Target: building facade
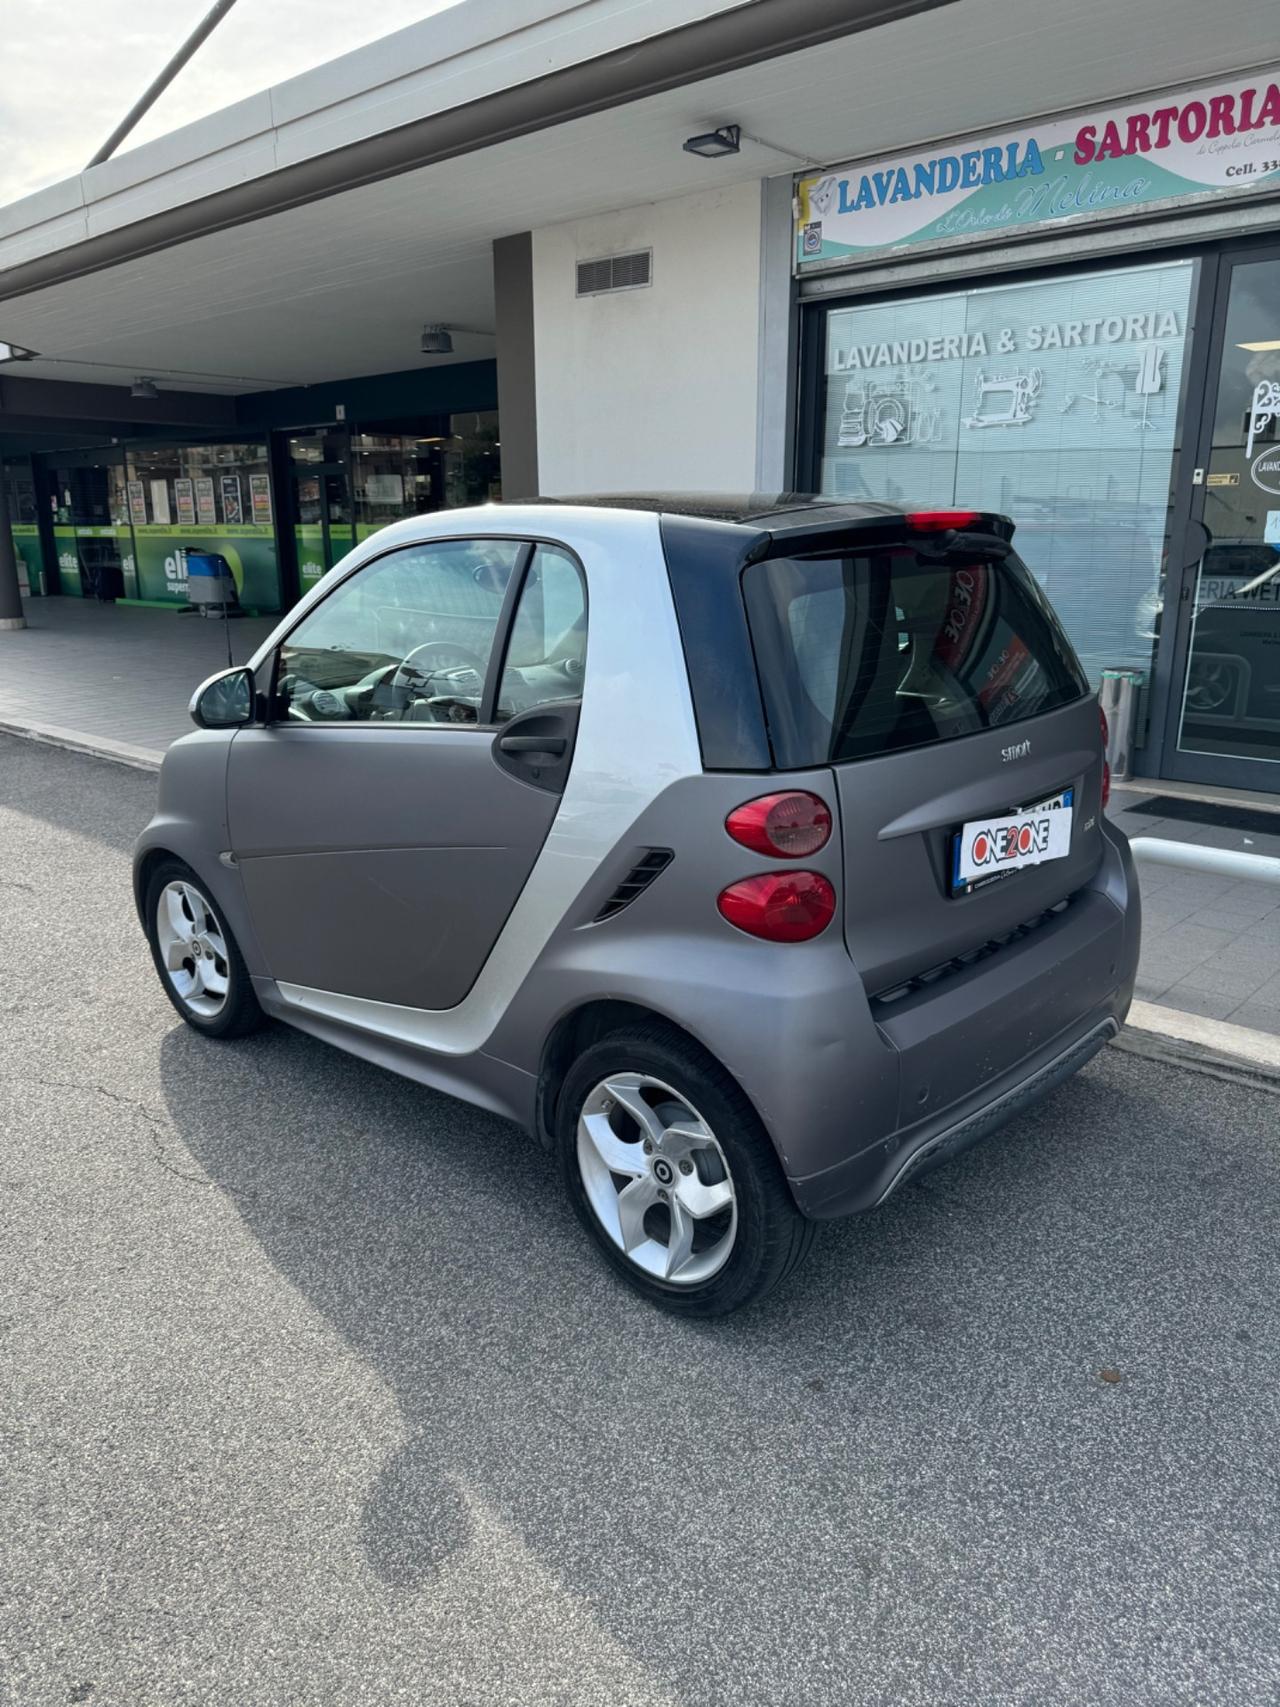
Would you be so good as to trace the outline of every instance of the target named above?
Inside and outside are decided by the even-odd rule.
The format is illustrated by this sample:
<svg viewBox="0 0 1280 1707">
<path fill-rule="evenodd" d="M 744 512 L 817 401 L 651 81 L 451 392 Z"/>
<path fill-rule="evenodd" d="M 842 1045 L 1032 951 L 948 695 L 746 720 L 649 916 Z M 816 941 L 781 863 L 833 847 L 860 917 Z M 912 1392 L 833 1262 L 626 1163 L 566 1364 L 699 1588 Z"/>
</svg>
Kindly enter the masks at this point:
<svg viewBox="0 0 1280 1707">
<path fill-rule="evenodd" d="M 1146 777 L 1280 794 L 1280 52 L 1271 0 L 1133 0 L 1122 18 L 1089 0 L 1066 12 L 1041 0 L 656 0 L 513 0 L 501 9 L 464 0 L 442 15 L 0 213 L 0 333 L 39 352 L 25 367 L 52 396 L 128 364 L 220 392 L 182 399 L 181 420 L 95 414 L 91 428 L 21 417 L 17 382 L 0 366 L 0 435 L 14 540 L 33 591 L 182 603 L 188 550 L 225 555 L 248 607 L 284 609 L 355 542 L 405 513 L 491 498 L 644 489 L 787 489 L 1008 512 L 1022 554 L 1059 609 L 1092 677 L 1123 669 L 1141 675 L 1135 770 Z M 405 365 L 432 322 L 459 346 L 445 364 Z"/>
</svg>

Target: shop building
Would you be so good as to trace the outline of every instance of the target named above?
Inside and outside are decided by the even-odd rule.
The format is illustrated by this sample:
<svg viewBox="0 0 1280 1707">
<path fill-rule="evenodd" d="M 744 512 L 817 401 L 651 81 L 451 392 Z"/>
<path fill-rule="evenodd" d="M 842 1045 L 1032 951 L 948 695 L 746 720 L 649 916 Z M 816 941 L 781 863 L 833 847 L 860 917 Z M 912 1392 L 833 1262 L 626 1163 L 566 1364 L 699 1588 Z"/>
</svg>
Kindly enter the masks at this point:
<svg viewBox="0 0 1280 1707">
<path fill-rule="evenodd" d="M 1166 779 L 1280 791 L 1280 60 L 1240 72 L 803 176 L 797 180 L 793 242 L 801 327 L 797 475 L 800 484 L 844 496 L 997 509 L 1016 518 L 1018 547 L 1059 610 L 1093 679 L 1108 669 L 1142 672 L 1136 769 Z"/>
<path fill-rule="evenodd" d="M 415 372 L 350 382 L 336 403 L 323 394 L 266 393 L 215 412 L 209 428 L 177 434 L 159 427 L 112 420 L 85 422 L 77 433 L 63 420 L 59 448 L 33 448 L 4 462 L 12 531 L 27 595 L 86 597 L 148 605 L 187 605 L 187 553 L 217 553 L 227 562 L 244 609 L 271 614 L 289 606 L 358 542 L 389 522 L 427 511 L 501 499 L 501 455 L 493 362 L 479 362 L 448 370 L 445 382 Z"/>
<path fill-rule="evenodd" d="M 1122 14 L 1094 0 L 1064 10 L 1044 0 L 668 0 L 463 3 L 439 16 L 0 213 L 0 332 L 41 352 L 24 383 L 90 387 L 107 368 L 159 375 L 209 421 L 103 423 L 94 436 L 21 437 L 0 372 L 0 433 L 18 549 L 49 586 L 115 554 L 123 596 L 182 599 L 182 551 L 226 542 L 246 604 L 286 606 L 350 545 L 403 513 L 481 498 L 645 488 L 786 489 L 1009 511 L 1024 556 L 1061 611 L 1089 670 L 1142 672 L 1135 769 L 1149 778 L 1280 792 L 1280 373 L 1280 102 L 1273 0 L 1132 0 Z M 450 328 L 451 356 L 407 364 L 430 324 Z"/>
</svg>

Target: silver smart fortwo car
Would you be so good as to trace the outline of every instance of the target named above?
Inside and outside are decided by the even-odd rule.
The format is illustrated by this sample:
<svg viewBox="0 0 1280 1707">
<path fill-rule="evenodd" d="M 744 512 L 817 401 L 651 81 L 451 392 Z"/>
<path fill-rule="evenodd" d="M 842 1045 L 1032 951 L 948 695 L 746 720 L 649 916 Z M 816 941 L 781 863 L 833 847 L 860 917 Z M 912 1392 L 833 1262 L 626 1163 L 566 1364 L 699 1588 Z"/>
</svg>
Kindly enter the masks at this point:
<svg viewBox="0 0 1280 1707">
<path fill-rule="evenodd" d="M 247 667 L 216 675 L 193 698 L 194 732 L 165 758 L 158 809 L 135 853 L 136 900 L 163 986 L 185 1021 L 210 1038 L 238 1037 L 270 1016 L 522 1123 L 556 1156 L 576 1211 L 614 1269 L 653 1301 L 688 1314 L 720 1314 L 764 1295 L 803 1258 L 817 1221 L 877 1206 L 907 1180 L 1025 1111 L 1116 1034 L 1130 1003 L 1140 940 L 1136 886 L 1124 839 L 1108 826 L 1099 706 L 1052 611 L 1011 547 L 1012 524 L 997 515 L 813 499 L 626 498 L 450 511 L 394 524 L 355 549 L 285 618 Z"/>
</svg>

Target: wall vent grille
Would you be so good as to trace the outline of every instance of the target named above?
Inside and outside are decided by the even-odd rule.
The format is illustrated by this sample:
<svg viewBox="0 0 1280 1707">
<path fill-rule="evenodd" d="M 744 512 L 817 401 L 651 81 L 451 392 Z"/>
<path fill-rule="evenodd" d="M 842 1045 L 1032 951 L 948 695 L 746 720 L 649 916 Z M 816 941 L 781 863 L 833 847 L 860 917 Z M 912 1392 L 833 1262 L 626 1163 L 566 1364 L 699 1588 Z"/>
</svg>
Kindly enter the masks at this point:
<svg viewBox="0 0 1280 1707">
<path fill-rule="evenodd" d="M 579 297 L 648 286 L 652 281 L 652 249 L 577 262 L 576 271 L 576 293 Z"/>
</svg>

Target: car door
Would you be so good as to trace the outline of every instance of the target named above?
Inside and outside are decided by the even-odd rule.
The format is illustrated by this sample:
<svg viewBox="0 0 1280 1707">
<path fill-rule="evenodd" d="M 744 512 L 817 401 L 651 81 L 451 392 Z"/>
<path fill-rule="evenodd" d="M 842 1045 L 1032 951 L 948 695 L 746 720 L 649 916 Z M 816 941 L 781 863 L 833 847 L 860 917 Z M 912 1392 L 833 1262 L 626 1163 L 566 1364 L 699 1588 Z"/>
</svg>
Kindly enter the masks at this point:
<svg viewBox="0 0 1280 1707">
<path fill-rule="evenodd" d="M 473 985 L 545 841 L 569 772 L 585 661 L 586 597 L 581 568 L 565 549 L 507 539 L 427 540 L 388 552 L 345 579 L 288 634 L 274 663 L 271 721 L 236 734 L 228 760 L 228 811 L 232 852 L 270 973 L 278 982 L 428 1009 L 455 1006 Z"/>
</svg>

